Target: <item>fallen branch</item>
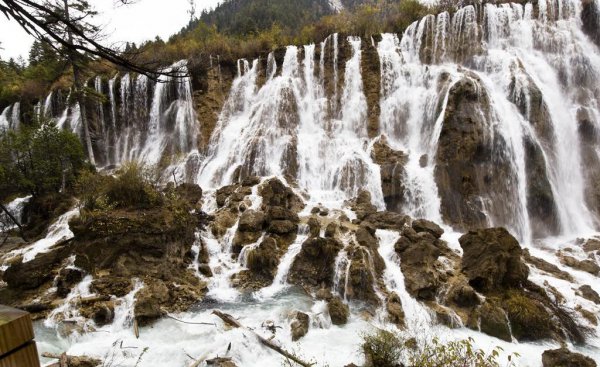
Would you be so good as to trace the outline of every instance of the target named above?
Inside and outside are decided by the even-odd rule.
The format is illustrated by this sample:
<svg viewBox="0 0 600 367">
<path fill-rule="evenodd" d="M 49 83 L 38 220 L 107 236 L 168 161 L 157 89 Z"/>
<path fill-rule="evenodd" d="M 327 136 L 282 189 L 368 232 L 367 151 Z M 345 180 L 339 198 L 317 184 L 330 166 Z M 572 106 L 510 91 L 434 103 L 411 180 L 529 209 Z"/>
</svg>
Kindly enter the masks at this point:
<svg viewBox="0 0 600 367">
<path fill-rule="evenodd" d="M 217 326 L 213 323 L 199 322 L 192 322 L 181 320 L 169 315 L 170 314 L 165 314 L 165 317 L 169 318 L 175 321 L 182 323 L 196 325 L 202 325 Z"/>
<path fill-rule="evenodd" d="M 205 353 L 204 355 L 199 358 L 188 367 L 199 367 L 202 362 L 208 357 L 208 353 Z"/>
<path fill-rule="evenodd" d="M 81 365 L 84 361 L 99 364 L 102 362 L 93 358 L 82 356 L 70 356 L 65 353 L 59 354 L 55 354 L 46 352 L 42 353 L 42 357 L 52 359 L 57 359 L 58 362 L 49 366 L 50 367 L 67 367 L 72 364 L 73 365 Z"/>
<path fill-rule="evenodd" d="M 90 305 L 99 302 L 105 302 L 110 300 L 112 298 L 109 296 L 104 295 L 100 295 L 98 296 L 92 296 L 84 298 L 80 298 L 79 301 L 81 305 Z"/>
<path fill-rule="evenodd" d="M 133 323 L 133 327 L 134 333 L 136 337 L 136 339 L 139 339 L 139 328 L 138 324 L 137 319 L 134 319 Z"/>
<path fill-rule="evenodd" d="M 0 208 L 17 227 L 18 227 L 21 238 L 26 242 L 29 242 L 25 235 L 24 230 L 22 226 L 19 222 L 7 208 L 1 203 L 0 204 Z"/>
<path fill-rule="evenodd" d="M 230 315 L 219 311 L 214 309 L 213 314 L 220 318 L 227 324 L 234 328 L 241 328 L 253 333 L 262 344 L 287 358 L 304 367 L 310 367 L 314 365 L 314 364 L 303 361 L 294 355 L 286 351 L 280 347 L 276 345 L 271 341 L 266 339 L 255 332 L 246 327 L 241 324 Z"/>
</svg>

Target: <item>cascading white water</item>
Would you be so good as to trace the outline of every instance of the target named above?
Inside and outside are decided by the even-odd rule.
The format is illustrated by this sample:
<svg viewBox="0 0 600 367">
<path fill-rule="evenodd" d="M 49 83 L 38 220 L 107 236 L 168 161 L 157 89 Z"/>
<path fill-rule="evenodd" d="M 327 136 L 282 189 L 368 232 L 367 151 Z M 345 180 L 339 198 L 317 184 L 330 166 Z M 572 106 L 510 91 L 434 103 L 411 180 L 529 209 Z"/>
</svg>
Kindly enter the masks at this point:
<svg viewBox="0 0 600 367">
<path fill-rule="evenodd" d="M 300 252 L 302 248 L 302 245 L 308 237 L 308 227 L 302 224 L 299 228 L 297 237 L 289 247 L 285 255 L 281 259 L 277 269 L 277 272 L 271 285 L 258 291 L 253 294 L 256 299 L 263 300 L 274 296 L 284 290 L 288 286 L 287 279 L 290 270 L 296 257 Z"/>
<path fill-rule="evenodd" d="M 327 118 L 327 98 L 320 78 L 315 78 L 315 45 L 308 45 L 303 48 L 304 57 L 300 63 L 299 49 L 293 45 L 287 48 L 280 76 L 271 73 L 263 86 L 259 88 L 257 84 L 258 60 L 254 61 L 251 68 L 247 68 L 234 83 L 211 142 L 208 156 L 200 170 L 197 180 L 202 187 L 219 187 L 239 179 L 236 175 L 282 176 L 288 174 L 295 177 L 301 187 L 311 194 L 311 200 L 324 202 L 339 201 L 355 196 L 361 188 L 366 188 L 372 192 L 375 204 L 383 207 L 378 168 L 372 161 L 367 150 L 366 115 L 367 105 L 363 91 L 360 68 L 361 58 L 361 39 L 349 37 L 348 41 L 352 49 L 352 56 L 347 62 L 339 113 L 333 113 L 333 118 Z M 337 72 L 337 51 L 334 51 L 334 79 Z M 336 50 L 338 36 L 333 36 Z"/>
<path fill-rule="evenodd" d="M 99 167 L 114 167 L 130 161 L 138 161 L 148 165 L 168 164 L 176 164 L 193 154 L 197 155 L 200 128 L 194 108 L 191 81 L 187 75 L 187 61 L 181 61 L 166 69 L 181 75 L 160 76 L 157 83 L 142 75 L 134 76 L 126 74 L 121 77 L 115 76 L 107 81 L 99 76 L 93 79 L 92 86 L 98 95 L 105 95 L 107 99 L 99 98 L 89 98 L 94 108 L 87 111 L 90 128 L 95 136 L 100 138 L 93 140 Z M 53 116 L 53 104 L 60 93 L 50 93 L 45 100 L 43 109 L 44 117 L 53 118 L 59 128 L 67 128 L 80 135 L 82 134 L 79 107 L 71 101 L 69 96 L 59 115 Z M 171 167 L 164 176 L 171 177 L 175 168 Z M 179 176 L 185 176 L 185 172 L 178 172 Z"/>
<path fill-rule="evenodd" d="M 382 74 L 381 91 L 382 96 L 381 105 L 380 130 L 386 137 L 391 147 L 406 152 L 409 158 L 405 169 L 406 173 L 405 182 L 407 193 L 406 213 L 414 217 L 425 217 L 441 223 L 440 202 L 434 175 L 435 166 L 431 161 L 424 165 L 422 163 L 424 157 L 429 161 L 434 159 L 438 139 L 449 87 L 445 86 L 441 91 L 436 88 L 436 81 L 442 73 L 449 73 L 454 80 L 457 74 L 453 67 L 424 65 L 419 60 L 419 50 L 415 48 L 411 35 L 416 28 L 416 23 L 408 29 L 401 45 L 396 35 L 384 34 L 378 46 Z M 438 111 L 440 101 L 443 107 Z"/>
<path fill-rule="evenodd" d="M 430 328 L 432 323 L 432 318 L 428 309 L 422 304 L 408 294 L 404 282 L 404 275 L 400 267 L 400 258 L 394 249 L 394 245 L 400 236 L 397 232 L 379 230 L 376 234 L 380 242 L 378 252 L 385 261 L 386 267 L 383 276 L 384 283 L 389 291 L 394 292 L 399 296 L 405 313 L 407 329 L 414 330 Z"/>
<path fill-rule="evenodd" d="M 6 208 L 10 213 L 20 224 L 24 224 L 23 221 L 23 212 L 26 206 L 32 197 L 33 196 L 28 196 L 24 197 L 15 199 L 6 205 Z M 0 224 L 5 225 L 0 229 L 4 231 L 12 229 L 18 226 L 13 223 L 12 219 L 9 218 L 8 215 L 3 212 L 0 215 Z"/>
<path fill-rule="evenodd" d="M 5 130 L 11 129 L 15 130 L 19 128 L 20 122 L 20 104 L 21 103 L 17 102 L 8 106 L 4 109 L 0 115 L 0 131 Z"/>
<path fill-rule="evenodd" d="M 69 227 L 69 221 L 79 215 L 79 209 L 75 208 L 60 216 L 48 229 L 48 235 L 45 237 L 20 250 L 16 250 L 12 254 L 21 254 L 23 257 L 23 262 L 28 262 L 34 259 L 38 254 L 47 252 L 54 246 L 62 241 L 68 240 L 74 236 Z"/>
</svg>

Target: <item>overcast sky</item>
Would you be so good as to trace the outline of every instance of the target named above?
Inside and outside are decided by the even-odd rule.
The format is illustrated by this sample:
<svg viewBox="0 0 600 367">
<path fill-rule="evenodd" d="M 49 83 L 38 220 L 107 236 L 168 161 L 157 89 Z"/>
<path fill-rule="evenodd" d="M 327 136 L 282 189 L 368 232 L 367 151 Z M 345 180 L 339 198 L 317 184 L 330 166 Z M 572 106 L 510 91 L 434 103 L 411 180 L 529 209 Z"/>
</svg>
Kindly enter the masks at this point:
<svg viewBox="0 0 600 367">
<path fill-rule="evenodd" d="M 139 0 L 134 4 L 126 6 L 115 6 L 115 0 L 89 0 L 99 13 L 94 24 L 103 25 L 108 38 L 104 43 L 127 42 L 134 42 L 138 44 L 146 40 L 154 39 L 157 35 L 164 39 L 179 31 L 189 20 L 189 0 Z M 5 60 L 11 57 L 23 56 L 26 60 L 33 40 L 13 21 L 0 16 L 0 57 Z M 203 9 L 213 9 L 222 0 L 195 0 L 198 15 Z"/>
</svg>

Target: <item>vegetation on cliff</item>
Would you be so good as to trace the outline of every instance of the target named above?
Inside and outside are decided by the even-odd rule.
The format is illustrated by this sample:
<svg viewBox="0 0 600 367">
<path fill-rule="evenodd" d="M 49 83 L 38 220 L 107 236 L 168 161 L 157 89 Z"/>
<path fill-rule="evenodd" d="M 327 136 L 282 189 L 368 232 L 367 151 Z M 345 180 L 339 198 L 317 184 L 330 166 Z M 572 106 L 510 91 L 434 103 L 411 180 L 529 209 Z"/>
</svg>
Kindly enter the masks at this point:
<svg viewBox="0 0 600 367">
<path fill-rule="evenodd" d="M 59 129 L 52 122 L 41 122 L 29 126 L 25 125 L 19 130 L 11 130 L 0 132 L 0 202 L 12 195 L 23 194 L 38 197 L 48 194 L 63 192 L 73 186 L 78 174 L 86 165 L 81 143 L 76 135 L 68 131 Z"/>
</svg>

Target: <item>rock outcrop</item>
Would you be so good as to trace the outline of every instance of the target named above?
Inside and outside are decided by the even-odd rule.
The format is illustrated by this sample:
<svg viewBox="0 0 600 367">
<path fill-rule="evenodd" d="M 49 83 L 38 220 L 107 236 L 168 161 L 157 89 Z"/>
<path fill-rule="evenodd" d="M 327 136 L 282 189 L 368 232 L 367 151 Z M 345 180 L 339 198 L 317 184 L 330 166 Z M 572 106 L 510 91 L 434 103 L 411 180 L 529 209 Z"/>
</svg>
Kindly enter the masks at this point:
<svg viewBox="0 0 600 367">
<path fill-rule="evenodd" d="M 405 196 L 404 177 L 405 171 L 404 167 L 408 160 L 407 155 L 402 152 L 394 150 L 389 146 L 386 138 L 383 135 L 378 141 L 374 143 L 371 153 L 371 157 L 376 164 L 380 165 L 381 178 L 383 195 L 387 210 L 396 212 L 400 212 L 406 201 Z"/>
<path fill-rule="evenodd" d="M 308 315 L 302 312 L 298 311 L 294 313 L 293 319 L 290 325 L 291 332 L 293 341 L 297 341 L 308 333 L 310 319 Z"/>
<path fill-rule="evenodd" d="M 502 134 L 491 132 L 494 118 L 490 105 L 490 99 L 477 76 L 473 74 L 468 74 L 453 85 L 450 91 L 437 150 L 435 176 L 441 200 L 441 210 L 444 221 L 461 230 L 486 227 L 488 222 L 488 215 L 497 223 L 506 223 L 514 217 L 514 208 L 509 203 L 515 195 L 516 179 L 505 148 L 507 144 L 503 139 Z"/>
<path fill-rule="evenodd" d="M 523 252 L 518 242 L 505 228 L 495 228 L 468 232 L 458 240 L 463 250 L 462 270 L 469 280 L 469 284 L 478 291 L 487 292 L 509 288 L 517 288 L 522 286 L 527 279 L 529 270 L 522 260 Z"/>
<path fill-rule="evenodd" d="M 405 282 L 408 292 L 419 300 L 434 300 L 440 287 L 447 279 L 445 266 L 438 259 L 443 255 L 451 256 L 450 251 L 445 243 L 437 238 L 428 231 L 417 232 L 414 228 L 407 228 L 402 231 L 402 235 L 395 245 L 395 250 L 398 254 L 401 260 L 401 268 L 405 278 Z M 417 224 L 417 229 L 421 229 Z"/>
<path fill-rule="evenodd" d="M 343 244 L 336 239 L 330 238 L 313 237 L 306 240 L 302 245 L 302 249 L 294 261 L 290 270 L 288 281 L 293 284 L 309 287 L 319 287 L 323 284 L 330 288 L 333 284 L 334 268 L 335 259 L 339 251 L 343 248 Z"/>
<path fill-rule="evenodd" d="M 592 359 L 581 354 L 572 352 L 565 348 L 561 348 L 554 350 L 548 350 L 543 353 L 542 357 L 542 361 L 543 367 L 595 367 L 597 366 L 596 362 Z"/>
<path fill-rule="evenodd" d="M 328 310 L 331 320 L 334 325 L 342 325 L 347 323 L 350 314 L 348 306 L 338 297 L 335 297 L 328 301 Z"/>
<path fill-rule="evenodd" d="M 197 227 L 204 225 L 204 217 L 193 210 L 201 198 L 201 189 L 187 185 L 175 190 L 180 200 L 145 209 L 117 209 L 110 211 L 101 210 L 89 212 L 71 221 L 70 226 L 75 238 L 52 248 L 49 252 L 40 254 L 31 261 L 13 265 L 4 273 L 4 279 L 8 284 L 8 290 L 0 290 L 8 295 L 15 293 L 21 295 L 15 299 L 8 297 L 3 299 L 15 306 L 28 306 L 31 301 L 29 294 L 44 306 L 37 309 L 43 314 L 60 304 L 56 299 L 64 298 L 84 276 L 91 276 L 93 280 L 90 288 L 97 295 L 90 304 L 82 304 L 81 314 L 91 317 L 99 326 L 112 321 L 114 306 L 107 302 L 112 296 L 123 297 L 134 289 L 134 279 L 144 285 L 136 297 L 135 314 L 140 325 L 148 324 L 166 312 L 184 311 L 201 299 L 207 286 L 200 281 L 189 267 L 193 259 L 191 249 L 196 240 L 194 232 Z M 55 292 L 48 293 L 55 278 L 56 284 Z M 74 266 L 68 264 L 69 259 L 74 259 Z"/>
</svg>

